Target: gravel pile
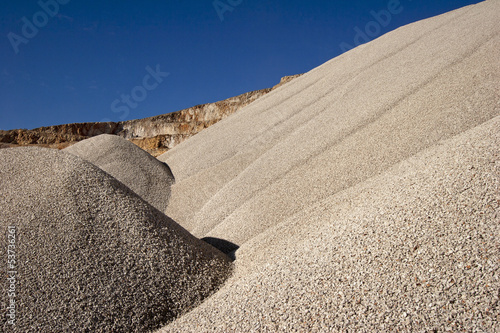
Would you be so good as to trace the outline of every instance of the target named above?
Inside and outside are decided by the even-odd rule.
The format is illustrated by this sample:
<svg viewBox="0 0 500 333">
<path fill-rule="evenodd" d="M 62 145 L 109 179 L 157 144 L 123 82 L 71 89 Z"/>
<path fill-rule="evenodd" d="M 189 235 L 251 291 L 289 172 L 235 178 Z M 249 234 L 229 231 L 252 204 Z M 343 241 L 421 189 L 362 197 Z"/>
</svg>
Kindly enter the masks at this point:
<svg viewBox="0 0 500 333">
<path fill-rule="evenodd" d="M 131 189 L 148 202 L 163 212 L 167 207 L 170 196 L 170 187 L 175 181 L 171 171 L 167 164 L 161 162 L 131 142 L 115 135 L 104 134 L 81 141 L 63 150 L 80 157 L 92 163 L 108 173 Z"/>
<path fill-rule="evenodd" d="M 177 179 L 166 214 L 185 227 L 196 236 L 222 238 L 239 245 L 329 195 L 364 181 L 421 151 L 499 115 L 500 37 L 500 1 L 494 0 L 467 7 L 398 29 L 332 60 L 261 98 L 232 116 L 205 130 L 158 158 L 170 166 Z"/>
<path fill-rule="evenodd" d="M 157 332 L 318 332 L 339 331 L 371 332 L 390 331 L 417 332 L 498 332 L 500 325 L 500 116 L 495 119 L 394 166 L 383 174 L 326 198 L 249 241 L 236 252 L 236 272 L 224 287 L 198 307 Z"/>
<path fill-rule="evenodd" d="M 8 231 L 14 226 L 16 236 L 15 251 L 16 261 L 14 269 L 17 273 L 7 274 L 15 277 L 16 332 L 143 332 L 157 328 L 200 303 L 202 299 L 212 294 L 231 273 L 232 265 L 228 257 L 206 243 L 199 240 L 114 178 L 95 166 L 73 155 L 64 152 L 39 148 L 13 148 L 0 150 L 0 257 L 5 259 L 1 266 L 1 308 L 0 331 L 9 332 L 14 331 L 8 321 L 6 307 L 12 298 L 7 296 L 11 283 L 6 280 Z"/>
<path fill-rule="evenodd" d="M 221 290 L 196 309 L 167 326 L 161 332 L 329 331 L 499 331 L 500 198 L 499 139 L 500 120 L 500 0 L 489 0 L 400 28 L 332 60 L 274 91 L 159 157 L 172 168 L 176 181 L 166 213 L 196 236 L 222 239 L 240 247 L 234 252 L 236 273 Z"/>
</svg>

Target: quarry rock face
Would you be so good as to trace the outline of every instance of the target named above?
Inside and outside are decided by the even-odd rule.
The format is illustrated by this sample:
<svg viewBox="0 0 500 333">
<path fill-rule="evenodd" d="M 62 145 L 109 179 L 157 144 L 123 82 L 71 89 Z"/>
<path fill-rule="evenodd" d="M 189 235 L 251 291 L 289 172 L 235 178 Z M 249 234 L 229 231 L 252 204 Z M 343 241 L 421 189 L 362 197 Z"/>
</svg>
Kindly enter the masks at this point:
<svg viewBox="0 0 500 333">
<path fill-rule="evenodd" d="M 18 129 L 6 131 L 0 129 L 0 148 L 35 145 L 45 147 L 61 149 L 88 138 L 103 134 L 110 134 L 117 135 L 129 140 L 154 156 L 159 156 L 190 137 L 232 114 L 273 90 L 303 74 L 296 75 L 283 77 L 278 85 L 270 88 L 250 92 L 218 102 L 199 105 L 175 112 L 142 119 L 119 122 L 97 122 L 68 124 L 37 128 L 32 130 Z"/>
</svg>

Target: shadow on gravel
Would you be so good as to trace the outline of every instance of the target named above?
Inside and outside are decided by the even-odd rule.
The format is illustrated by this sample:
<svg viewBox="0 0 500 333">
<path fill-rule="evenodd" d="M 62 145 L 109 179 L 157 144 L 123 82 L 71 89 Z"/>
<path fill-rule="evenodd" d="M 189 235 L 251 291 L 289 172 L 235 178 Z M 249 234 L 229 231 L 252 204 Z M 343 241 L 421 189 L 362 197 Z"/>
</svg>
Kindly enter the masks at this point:
<svg viewBox="0 0 500 333">
<path fill-rule="evenodd" d="M 232 262 L 236 259 L 235 254 L 236 250 L 240 247 L 239 246 L 231 242 L 222 239 L 211 237 L 205 237 L 201 239 L 201 240 L 211 245 L 219 250 L 231 258 Z"/>
</svg>

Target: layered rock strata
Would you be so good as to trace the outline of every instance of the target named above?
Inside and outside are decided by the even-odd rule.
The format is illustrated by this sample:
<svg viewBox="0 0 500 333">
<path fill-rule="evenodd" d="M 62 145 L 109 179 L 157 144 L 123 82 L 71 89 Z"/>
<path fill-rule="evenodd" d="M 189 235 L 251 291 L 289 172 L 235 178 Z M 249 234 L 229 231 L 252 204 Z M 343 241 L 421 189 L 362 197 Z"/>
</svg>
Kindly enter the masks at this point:
<svg viewBox="0 0 500 333">
<path fill-rule="evenodd" d="M 18 129 L 6 131 L 0 129 L 0 148 L 35 145 L 45 147 L 62 149 L 82 140 L 102 134 L 111 134 L 120 136 L 129 140 L 154 156 L 164 153 L 183 141 L 232 114 L 273 90 L 301 75 L 301 74 L 283 77 L 278 85 L 270 88 L 250 92 L 218 102 L 199 105 L 171 113 L 147 118 L 118 122 L 96 122 L 67 124 L 38 128 L 30 130 L 24 129 Z"/>
</svg>

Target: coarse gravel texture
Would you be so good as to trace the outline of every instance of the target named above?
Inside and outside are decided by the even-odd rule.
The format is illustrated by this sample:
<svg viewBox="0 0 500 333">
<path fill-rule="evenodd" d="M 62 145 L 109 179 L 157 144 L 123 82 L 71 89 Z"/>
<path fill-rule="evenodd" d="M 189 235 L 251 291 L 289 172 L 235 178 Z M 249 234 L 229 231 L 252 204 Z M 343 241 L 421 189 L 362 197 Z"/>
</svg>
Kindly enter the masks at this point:
<svg viewBox="0 0 500 333">
<path fill-rule="evenodd" d="M 236 253 L 236 272 L 224 287 L 198 307 L 157 332 L 316 332 L 339 331 L 374 332 L 383 331 L 430 332 L 437 331 L 498 332 L 500 326 L 500 116 L 490 121 L 418 154 L 394 166 L 382 174 L 324 199 L 246 243 Z"/>
<path fill-rule="evenodd" d="M 275 90 L 233 115 L 198 134 L 159 158 L 170 166 L 177 179 L 166 214 L 182 225 L 197 237 L 217 237 L 239 245 L 330 194 L 346 189 L 375 175 L 423 150 L 488 120 L 500 114 L 500 35 L 500 0 L 490 0 L 400 28 L 340 56 Z"/>
<path fill-rule="evenodd" d="M 7 258 L 7 228 L 15 225 L 16 233 L 16 320 L 15 331 L 7 321 L 6 313 L 8 283 L 6 279 L 6 262 L 1 265 L 1 307 L 0 332 L 143 332 L 158 328 L 200 303 L 203 298 L 213 293 L 232 272 L 232 264 L 228 257 L 206 243 L 199 240 L 114 178 L 89 162 L 65 152 L 39 148 L 11 148 L 0 150 L 0 258 Z"/>
<path fill-rule="evenodd" d="M 134 144 L 127 140 L 115 135 L 103 134 L 79 142 L 69 147 L 64 149 L 64 151 L 80 157 L 88 161 L 102 169 L 134 191 L 145 200 L 161 211 L 165 211 L 167 207 L 171 192 L 171 186 L 175 181 L 174 177 L 168 165 L 161 162 Z"/>
<path fill-rule="evenodd" d="M 172 168 L 176 181 L 166 213 L 197 237 L 218 238 L 239 246 L 235 253 L 235 274 L 221 289 L 192 311 L 157 332 L 350 331 L 460 331 L 499 332 L 500 262 L 500 171 L 499 160 L 500 134 L 500 0 L 489 0 L 397 29 L 332 60 L 272 92 L 159 157 Z"/>
</svg>

